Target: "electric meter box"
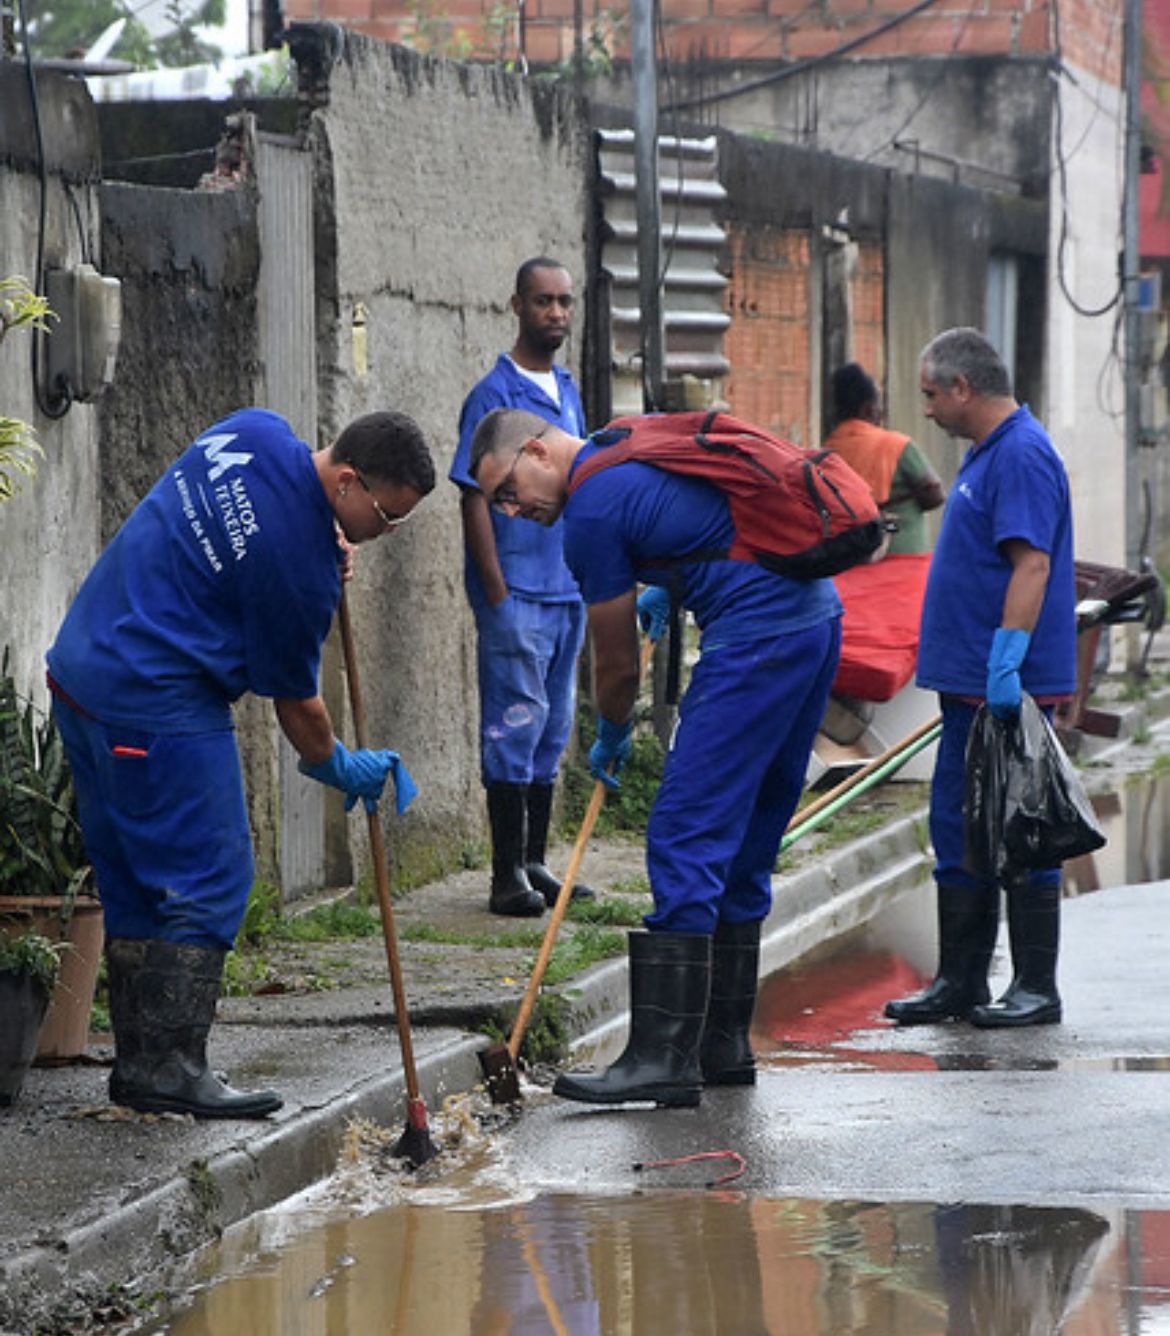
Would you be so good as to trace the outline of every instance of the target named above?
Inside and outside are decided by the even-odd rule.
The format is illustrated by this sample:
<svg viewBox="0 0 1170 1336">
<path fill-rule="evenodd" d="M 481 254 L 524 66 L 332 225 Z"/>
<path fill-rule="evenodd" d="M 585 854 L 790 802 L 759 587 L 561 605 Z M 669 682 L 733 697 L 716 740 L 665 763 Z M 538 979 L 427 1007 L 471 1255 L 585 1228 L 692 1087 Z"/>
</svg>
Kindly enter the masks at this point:
<svg viewBox="0 0 1170 1336">
<path fill-rule="evenodd" d="M 51 398 L 85 402 L 92 400 L 112 381 L 120 338 L 122 315 L 121 283 L 118 279 L 101 275 L 92 264 L 82 262 L 69 269 L 49 270 L 46 275 L 45 295 L 58 320 L 49 322 L 50 332 L 46 339 L 47 390 Z"/>
</svg>

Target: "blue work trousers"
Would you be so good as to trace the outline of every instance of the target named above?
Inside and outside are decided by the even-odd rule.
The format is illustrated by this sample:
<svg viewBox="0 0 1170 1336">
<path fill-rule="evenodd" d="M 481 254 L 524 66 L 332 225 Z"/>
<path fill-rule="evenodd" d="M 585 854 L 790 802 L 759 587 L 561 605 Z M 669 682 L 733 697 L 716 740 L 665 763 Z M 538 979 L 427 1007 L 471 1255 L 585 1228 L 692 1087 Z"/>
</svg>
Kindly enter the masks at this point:
<svg viewBox="0 0 1170 1336">
<path fill-rule="evenodd" d="M 52 706 L 72 770 L 85 846 L 95 872 L 108 937 L 161 940 L 213 947 L 233 947 L 255 872 L 235 733 L 230 729 L 190 735 L 171 735 L 106 725 L 58 700 Z"/>
<path fill-rule="evenodd" d="M 577 663 L 585 628 L 584 606 L 579 602 L 545 603 L 508 595 L 498 606 L 476 609 L 481 728 L 481 772 L 483 783 L 552 784 L 573 726 Z"/>
<path fill-rule="evenodd" d="M 978 705 L 944 694 L 940 698 L 943 726 L 939 741 L 932 783 L 929 820 L 930 833 L 936 861 L 934 875 L 938 885 L 992 890 L 997 882 L 968 872 L 965 863 L 965 796 L 967 776 L 966 755 L 968 740 Z M 1038 887 L 1058 885 L 1061 878 L 1060 867 L 1031 870 L 1027 883 Z"/>
<path fill-rule="evenodd" d="M 712 935 L 719 921 L 738 923 L 763 919 L 771 909 L 772 878 L 779 845 L 802 792 L 813 741 L 821 721 L 840 652 L 840 620 L 834 619 L 811 628 L 744 645 L 734 645 L 702 653 L 680 706 L 679 723 L 647 830 L 647 866 L 656 908 L 644 921 L 650 930 Z"/>
</svg>

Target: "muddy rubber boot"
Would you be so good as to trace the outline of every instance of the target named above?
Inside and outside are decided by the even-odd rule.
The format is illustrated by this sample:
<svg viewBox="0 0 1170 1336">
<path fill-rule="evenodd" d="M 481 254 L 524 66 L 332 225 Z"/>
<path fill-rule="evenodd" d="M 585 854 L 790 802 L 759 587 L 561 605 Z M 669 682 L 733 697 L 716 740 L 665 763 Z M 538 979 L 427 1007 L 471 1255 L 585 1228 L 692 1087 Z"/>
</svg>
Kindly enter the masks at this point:
<svg viewBox="0 0 1170 1336">
<path fill-rule="evenodd" d="M 543 898 L 550 909 L 555 903 L 561 888 L 561 882 L 545 863 L 547 839 L 552 807 L 554 785 L 530 783 L 527 790 L 527 827 L 525 857 L 525 868 L 530 884 Z M 570 901 L 592 900 L 596 893 L 584 883 L 576 881 L 570 894 Z"/>
<path fill-rule="evenodd" d="M 531 917 L 542 915 L 546 907 L 544 896 L 533 889 L 523 865 L 526 806 L 526 785 L 499 782 L 486 785 L 487 804 L 492 840 L 492 872 L 489 907 L 491 913 L 508 916 Z"/>
<path fill-rule="evenodd" d="M 1059 886 L 1039 887 L 1024 885 L 1007 887 L 1008 925 L 1014 976 L 1003 996 L 993 1003 L 976 1007 L 971 1014 L 971 1023 L 983 1028 L 1008 1028 L 1061 1023 L 1062 1003 L 1055 983 L 1059 942 L 1061 890 Z"/>
<path fill-rule="evenodd" d="M 996 941 L 999 915 L 999 890 L 939 885 L 937 889 L 939 944 L 939 966 L 935 980 L 921 992 L 886 1003 L 883 1014 L 903 1025 L 930 1024 L 952 1019 L 968 1019 L 973 1008 L 991 1000 L 987 977 Z"/>
<path fill-rule="evenodd" d="M 760 921 L 740 923 L 719 922 L 712 943 L 711 989 L 700 1047 L 700 1063 L 704 1086 L 753 1085 L 756 1079 L 756 1067 L 749 1040 L 750 1025 L 757 995 L 760 933 Z"/>
<path fill-rule="evenodd" d="M 700 935 L 658 932 L 637 932 L 629 934 L 630 1030 L 626 1050 L 610 1067 L 600 1074 L 572 1073 L 560 1074 L 553 1087 L 553 1094 L 578 1102 L 609 1105 L 630 1102 L 652 1102 L 665 1107 L 692 1107 L 700 1103 L 702 1074 L 699 1063 L 699 1042 L 707 1009 L 711 964 L 711 937 Z"/>
<path fill-rule="evenodd" d="M 187 1113 L 199 1118 L 260 1118 L 279 1110 L 284 1102 L 275 1091 L 240 1092 L 222 1081 L 207 1066 L 206 1041 L 215 1013 L 226 950 L 157 940 L 111 938 L 106 943 L 110 1012 L 117 1054 L 108 1089 L 112 1102 L 141 1111 Z"/>
</svg>

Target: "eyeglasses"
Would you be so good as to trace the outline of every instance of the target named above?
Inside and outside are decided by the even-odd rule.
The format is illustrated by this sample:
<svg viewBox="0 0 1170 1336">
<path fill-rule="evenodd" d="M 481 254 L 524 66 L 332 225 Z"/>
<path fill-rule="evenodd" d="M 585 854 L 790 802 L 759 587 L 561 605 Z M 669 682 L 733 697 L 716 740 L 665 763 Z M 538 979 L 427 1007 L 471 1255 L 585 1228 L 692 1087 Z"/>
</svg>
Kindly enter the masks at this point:
<svg viewBox="0 0 1170 1336">
<path fill-rule="evenodd" d="M 520 459 L 524 453 L 529 440 L 541 440 L 551 424 L 546 424 L 540 431 L 526 438 L 517 451 L 509 468 L 500 483 L 494 490 L 489 502 L 493 509 L 500 510 L 509 505 L 517 504 L 518 500 L 515 489 L 514 474 Z"/>
<path fill-rule="evenodd" d="M 508 505 L 516 504 L 518 500 L 515 490 L 514 477 L 515 470 L 528 442 L 524 441 L 516 452 L 511 465 L 504 477 L 493 493 L 490 502 L 491 508 L 501 511 Z"/>
<path fill-rule="evenodd" d="M 370 498 L 373 508 L 387 531 L 393 529 L 408 520 L 412 512 L 399 516 L 392 516 L 388 514 L 375 497 L 372 489 L 360 472 L 351 465 L 354 474 L 360 485 Z"/>
</svg>

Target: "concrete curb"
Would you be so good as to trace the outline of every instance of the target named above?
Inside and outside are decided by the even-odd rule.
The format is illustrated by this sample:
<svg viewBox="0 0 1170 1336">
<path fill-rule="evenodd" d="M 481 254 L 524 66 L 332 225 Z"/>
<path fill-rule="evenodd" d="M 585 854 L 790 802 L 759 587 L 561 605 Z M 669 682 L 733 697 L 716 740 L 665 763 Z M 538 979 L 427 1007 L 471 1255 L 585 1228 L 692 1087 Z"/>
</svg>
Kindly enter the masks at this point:
<svg viewBox="0 0 1170 1336">
<path fill-rule="evenodd" d="M 772 974 L 816 945 L 864 923 L 899 894 L 920 883 L 929 873 L 930 861 L 919 834 L 926 814 L 925 807 L 884 827 L 881 831 L 829 852 L 820 863 L 774 879 L 773 909 L 763 925 L 761 937 L 761 975 Z M 599 963 L 560 990 L 573 1006 L 569 1019 L 573 1056 L 586 1060 L 596 1049 L 609 1044 L 626 1025 L 628 970 L 625 957 Z"/>
<path fill-rule="evenodd" d="M 392 1127 L 404 1117 L 406 1093 L 403 1071 L 399 1069 L 357 1082 L 349 1090 L 273 1129 L 257 1123 L 257 1138 L 188 1165 L 186 1175 L 174 1177 L 98 1218 L 66 1229 L 52 1240 L 7 1259 L 0 1268 L 0 1323 L 20 1323 L 0 1328 L 4 1333 L 26 1329 L 29 1315 L 41 1311 L 46 1295 L 97 1295 L 116 1285 L 149 1275 L 152 1286 L 167 1285 L 192 1259 L 197 1249 L 215 1240 L 228 1227 L 293 1196 L 335 1172 L 348 1123 L 361 1118 Z M 447 1093 L 471 1090 L 481 1079 L 477 1053 L 484 1045 L 483 1037 L 459 1036 L 419 1055 L 417 1063 L 420 1090 L 429 1109 L 438 1106 Z"/>
<path fill-rule="evenodd" d="M 95 1296 L 134 1277 L 149 1276 L 151 1287 L 180 1284 L 196 1251 L 231 1226 L 312 1186 L 334 1172 L 349 1122 L 364 1118 L 392 1128 L 404 1117 L 406 1092 L 401 1068 L 361 1080 L 274 1128 L 258 1123 L 254 1134 L 202 1160 L 192 1160 L 169 1180 L 152 1186 L 96 1219 L 69 1225 L 51 1239 L 8 1258 L 0 1268 L 0 1322 L 36 1311 L 50 1295 Z M 826 855 L 815 865 L 776 879 L 776 905 L 765 932 L 761 968 L 773 971 L 825 938 L 862 923 L 891 898 L 924 876 L 928 865 L 919 834 L 920 813 Z M 471 1090 L 483 1081 L 478 1056 L 486 1042 L 483 1037 L 422 1030 L 415 1035 L 419 1086 L 432 1117 L 447 1095 Z M 569 1002 L 574 1048 L 625 1025 L 627 970 L 625 958 L 603 962 L 560 990 Z"/>
</svg>

